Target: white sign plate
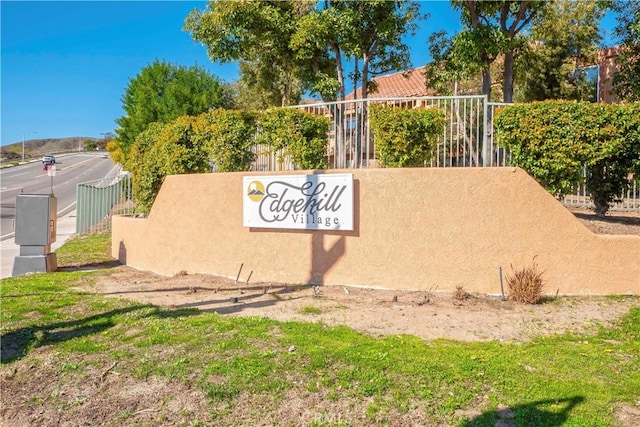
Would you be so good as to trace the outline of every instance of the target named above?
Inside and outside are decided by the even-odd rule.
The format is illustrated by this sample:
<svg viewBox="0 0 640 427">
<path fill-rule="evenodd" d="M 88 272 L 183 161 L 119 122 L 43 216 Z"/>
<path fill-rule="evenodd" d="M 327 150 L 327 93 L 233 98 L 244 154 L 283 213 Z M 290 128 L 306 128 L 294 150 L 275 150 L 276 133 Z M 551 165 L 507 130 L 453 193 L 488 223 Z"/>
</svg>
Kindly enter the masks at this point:
<svg viewBox="0 0 640 427">
<path fill-rule="evenodd" d="M 253 176 L 243 177 L 243 223 L 244 227 L 326 230 L 353 230 L 354 202 L 352 174 L 319 174 L 313 175 Z"/>
</svg>

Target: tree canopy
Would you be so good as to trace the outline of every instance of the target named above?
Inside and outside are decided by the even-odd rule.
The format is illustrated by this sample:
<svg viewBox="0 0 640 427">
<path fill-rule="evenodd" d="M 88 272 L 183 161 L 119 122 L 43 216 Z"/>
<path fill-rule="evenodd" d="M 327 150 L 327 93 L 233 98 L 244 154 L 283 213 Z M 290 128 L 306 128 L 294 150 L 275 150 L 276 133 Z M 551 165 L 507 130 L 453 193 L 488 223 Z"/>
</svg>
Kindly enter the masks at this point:
<svg viewBox="0 0 640 427">
<path fill-rule="evenodd" d="M 184 29 L 190 32 L 194 40 L 205 44 L 210 59 L 221 62 L 238 61 L 241 65 L 241 81 L 254 89 L 264 100 L 280 99 L 279 105 L 289 105 L 296 102 L 304 91 L 311 91 L 327 100 L 344 99 L 346 80 L 344 61 L 351 60 L 354 65 L 353 81 L 360 80 L 363 88 L 362 97 L 366 97 L 370 75 L 408 68 L 410 64 L 407 45 L 401 39 L 415 30 L 415 21 L 420 17 L 418 4 L 411 1 L 397 1 L 373 0 L 365 2 L 338 0 L 320 2 L 303 2 L 292 0 L 273 2 L 248 2 L 239 0 L 221 1 L 211 0 L 204 11 L 196 9 L 185 20 Z"/>
<path fill-rule="evenodd" d="M 516 75 L 519 81 L 516 99 L 524 102 L 551 99 L 595 100 L 595 85 L 590 85 L 585 81 L 585 72 L 580 72 L 581 68 L 597 63 L 600 36 L 598 23 L 605 11 L 599 2 L 577 2 L 569 0 L 559 0 L 551 3 L 533 21 L 530 33 L 530 42 L 524 46 L 521 54 L 516 62 Z"/>
<path fill-rule="evenodd" d="M 618 14 L 618 24 L 614 32 L 621 42 L 621 50 L 616 61 L 617 70 L 613 82 L 615 91 L 621 99 L 631 101 L 640 101 L 640 3 L 633 1 L 614 0 L 613 4 L 613 8 Z"/>
<path fill-rule="evenodd" d="M 504 59 L 503 78 L 502 77 L 504 102 L 511 102 L 513 95 L 513 66 L 515 57 L 524 42 L 523 32 L 530 24 L 533 18 L 539 14 L 546 6 L 546 2 L 516 1 L 451 0 L 452 6 L 460 12 L 464 28 L 451 38 L 447 38 L 444 32 L 434 33 L 430 39 L 430 48 L 435 66 L 431 68 L 429 85 L 436 88 L 444 82 L 466 77 L 480 69 L 482 76 L 482 93 L 491 97 L 492 86 L 491 66 L 501 54 Z"/>
<path fill-rule="evenodd" d="M 130 79 L 124 94 L 121 98 L 125 115 L 117 119 L 116 139 L 114 144 L 110 144 L 110 151 L 120 151 L 120 156 L 126 161 L 129 148 L 137 136 L 148 128 L 151 123 L 157 122 L 166 123 L 182 115 L 196 115 L 215 107 L 224 106 L 228 99 L 223 86 L 216 77 L 197 66 L 188 67 L 175 65 L 157 60 L 152 64 L 144 67 L 138 75 Z"/>
<path fill-rule="evenodd" d="M 305 88 L 301 78 L 304 65 L 296 61 L 295 54 L 289 45 L 292 36 L 295 32 L 298 19 L 309 10 L 309 3 L 290 1 L 266 2 L 233 1 L 209 1 L 206 10 L 195 9 L 187 17 L 184 24 L 184 29 L 192 34 L 193 39 L 206 45 L 208 55 L 212 61 L 226 62 L 237 61 L 244 65 L 244 72 L 252 72 L 246 81 L 270 93 L 266 98 L 279 98 L 279 105 L 288 105 L 297 100 Z"/>
<path fill-rule="evenodd" d="M 495 100 L 510 102 L 514 100 L 526 101 L 556 98 L 567 99 L 592 99 L 595 86 L 587 83 L 584 71 L 586 67 L 596 65 L 601 34 L 599 22 L 613 2 L 604 0 L 600 1 L 580 2 L 565 0 L 546 2 L 520 0 L 508 1 L 451 0 L 451 5 L 459 11 L 464 25 L 461 31 L 450 37 L 443 31 L 432 34 L 429 40 L 429 48 L 433 61 L 427 68 L 427 85 L 443 93 L 450 93 L 454 82 L 467 83 L 480 74 L 482 78 L 482 93 Z M 621 90 L 627 82 L 632 82 L 639 73 L 633 68 L 634 48 L 638 49 L 638 39 L 633 38 L 633 28 L 637 27 L 639 6 L 635 2 L 613 1 L 618 15 L 619 23 L 617 32 L 622 39 L 629 41 L 629 47 L 623 49 L 622 62 L 630 67 L 628 73 L 618 73 L 616 80 Z M 491 95 L 500 83 L 502 97 Z M 492 75 L 497 72 L 501 74 L 497 79 Z"/>
</svg>

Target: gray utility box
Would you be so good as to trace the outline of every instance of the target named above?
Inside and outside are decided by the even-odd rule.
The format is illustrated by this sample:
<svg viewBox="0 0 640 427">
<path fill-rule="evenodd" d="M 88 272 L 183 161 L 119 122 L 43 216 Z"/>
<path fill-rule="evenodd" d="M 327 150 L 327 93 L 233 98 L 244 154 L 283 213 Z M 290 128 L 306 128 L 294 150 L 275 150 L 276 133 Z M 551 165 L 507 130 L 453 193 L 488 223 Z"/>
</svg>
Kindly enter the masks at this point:
<svg viewBox="0 0 640 427">
<path fill-rule="evenodd" d="M 20 245 L 20 255 L 15 258 L 13 269 L 13 277 L 31 272 L 50 272 L 57 270 L 57 261 L 55 253 L 51 253 L 51 244 L 56 241 L 57 227 L 57 200 L 54 195 L 30 194 L 19 194 L 16 199 L 15 243 Z"/>
</svg>

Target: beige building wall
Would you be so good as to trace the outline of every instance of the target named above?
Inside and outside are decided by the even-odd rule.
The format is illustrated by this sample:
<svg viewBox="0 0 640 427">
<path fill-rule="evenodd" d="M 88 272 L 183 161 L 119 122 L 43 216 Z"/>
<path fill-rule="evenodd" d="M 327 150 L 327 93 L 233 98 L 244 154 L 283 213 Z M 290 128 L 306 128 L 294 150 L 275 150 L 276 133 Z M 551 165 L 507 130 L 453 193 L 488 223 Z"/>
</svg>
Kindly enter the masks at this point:
<svg viewBox="0 0 640 427">
<path fill-rule="evenodd" d="M 373 169 L 335 172 L 352 172 L 354 177 L 355 230 L 350 232 L 252 229 L 243 227 L 243 176 L 269 173 L 228 173 L 167 176 L 148 218 L 113 217 L 113 256 L 130 266 L 167 275 L 180 272 L 212 274 L 235 278 L 242 263 L 244 280 L 252 270 L 251 281 L 370 286 L 389 288 L 452 291 L 460 284 L 469 292 L 500 294 L 499 267 L 508 275 L 512 266 L 517 269 L 530 265 L 534 258 L 544 273 L 547 294 L 640 294 L 640 236 L 611 236 L 592 233 L 524 171 L 516 168 L 418 168 L 414 169 Z"/>
</svg>

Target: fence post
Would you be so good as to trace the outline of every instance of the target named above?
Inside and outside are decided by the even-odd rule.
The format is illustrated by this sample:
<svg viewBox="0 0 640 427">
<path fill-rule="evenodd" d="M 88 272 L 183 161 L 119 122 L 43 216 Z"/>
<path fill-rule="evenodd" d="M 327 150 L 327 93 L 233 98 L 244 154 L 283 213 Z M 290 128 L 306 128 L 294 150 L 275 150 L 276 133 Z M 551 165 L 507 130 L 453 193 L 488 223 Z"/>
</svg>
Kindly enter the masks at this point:
<svg viewBox="0 0 640 427">
<path fill-rule="evenodd" d="M 488 162 L 489 154 L 488 140 L 489 124 L 489 114 L 488 97 L 484 94 L 483 101 L 483 120 L 482 159 L 482 167 L 492 166 L 490 162 Z"/>
<path fill-rule="evenodd" d="M 81 186 L 79 183 L 76 187 L 76 224 L 75 231 L 76 235 L 80 235 L 80 226 L 81 216 L 80 212 L 81 206 L 80 200 L 81 192 Z"/>
</svg>

